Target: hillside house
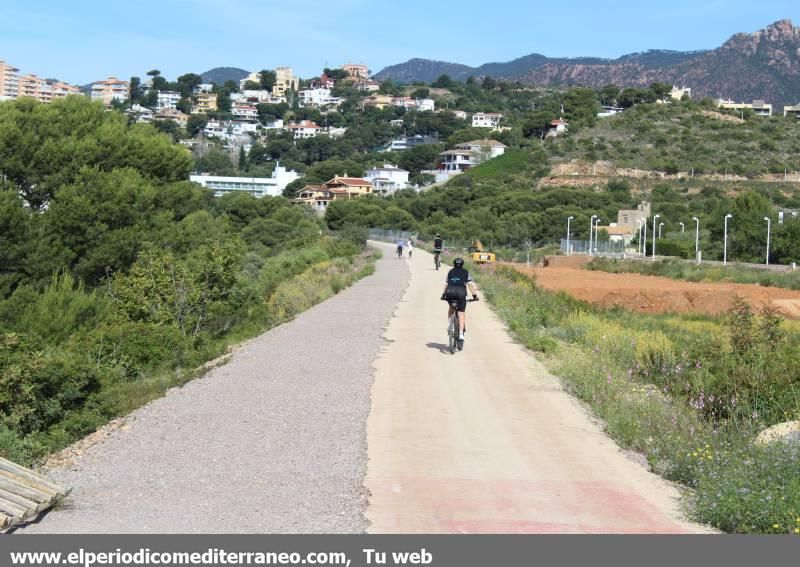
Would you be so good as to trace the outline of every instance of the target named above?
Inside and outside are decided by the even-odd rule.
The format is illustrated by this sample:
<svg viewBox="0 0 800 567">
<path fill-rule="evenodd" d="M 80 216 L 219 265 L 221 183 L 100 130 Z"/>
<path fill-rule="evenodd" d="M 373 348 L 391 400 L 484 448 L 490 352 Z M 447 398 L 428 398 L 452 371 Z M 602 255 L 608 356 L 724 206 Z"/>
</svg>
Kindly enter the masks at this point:
<svg viewBox="0 0 800 567">
<path fill-rule="evenodd" d="M 796 105 L 792 106 L 790 105 L 784 106 L 784 111 L 783 113 L 784 117 L 793 117 L 800 121 L 800 102 Z"/>
<path fill-rule="evenodd" d="M 159 91 L 157 95 L 157 106 L 156 110 L 160 111 L 168 108 L 172 109 L 176 109 L 182 95 L 178 92 L 170 91 Z"/>
<path fill-rule="evenodd" d="M 184 128 L 187 126 L 189 116 L 175 109 L 167 108 L 156 113 L 154 117 L 155 120 L 164 121 L 171 121 L 176 123 L 180 126 Z"/>
<path fill-rule="evenodd" d="M 322 128 L 312 121 L 304 120 L 303 121 L 290 123 L 287 129 L 292 133 L 294 139 L 299 139 L 312 138 L 317 136 L 321 132 Z"/>
<path fill-rule="evenodd" d="M 490 128 L 494 129 L 499 127 L 500 122 L 503 116 L 501 113 L 481 113 L 473 114 L 472 121 L 472 127 L 477 128 Z"/>
<path fill-rule="evenodd" d="M 238 120 L 253 122 L 258 121 L 258 111 L 255 105 L 244 102 L 238 102 L 233 104 L 231 109 L 234 117 Z"/>
<path fill-rule="evenodd" d="M 387 194 L 395 193 L 395 191 L 407 188 L 409 184 L 409 172 L 391 164 L 384 164 L 384 167 L 376 167 L 367 171 L 364 178 L 372 184 L 376 193 Z"/>
<path fill-rule="evenodd" d="M 456 145 L 456 149 L 468 150 L 472 152 L 477 156 L 478 160 L 476 164 L 489 160 L 504 154 L 507 147 L 506 145 L 496 140 L 486 139 L 476 140 Z"/>
</svg>

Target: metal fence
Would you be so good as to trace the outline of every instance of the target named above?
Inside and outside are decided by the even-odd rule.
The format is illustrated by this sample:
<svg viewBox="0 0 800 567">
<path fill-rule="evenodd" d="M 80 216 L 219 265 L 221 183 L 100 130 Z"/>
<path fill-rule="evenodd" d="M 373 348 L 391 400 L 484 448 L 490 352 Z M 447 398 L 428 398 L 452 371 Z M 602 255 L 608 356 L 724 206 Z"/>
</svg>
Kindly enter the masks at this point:
<svg viewBox="0 0 800 567">
<path fill-rule="evenodd" d="M 620 241 L 606 241 L 592 242 L 592 250 L 590 250 L 589 241 L 561 239 L 560 250 L 566 254 L 587 254 L 592 253 L 602 255 L 612 255 L 619 256 L 626 253 L 626 248 L 624 242 Z"/>
<path fill-rule="evenodd" d="M 369 239 L 371 240 L 389 242 L 393 243 L 400 239 L 416 241 L 417 239 L 418 233 L 409 231 L 387 230 L 379 229 L 369 229 Z"/>
</svg>

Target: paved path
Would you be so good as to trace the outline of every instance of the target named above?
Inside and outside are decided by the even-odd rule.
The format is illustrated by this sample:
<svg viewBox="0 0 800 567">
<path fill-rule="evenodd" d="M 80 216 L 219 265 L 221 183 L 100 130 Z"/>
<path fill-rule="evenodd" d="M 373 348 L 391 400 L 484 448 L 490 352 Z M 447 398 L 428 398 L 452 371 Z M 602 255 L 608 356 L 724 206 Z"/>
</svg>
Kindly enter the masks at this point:
<svg viewBox="0 0 800 567">
<path fill-rule="evenodd" d="M 469 305 L 465 351 L 452 356 L 446 350 L 446 306 L 439 300 L 446 272 L 435 272 L 430 254 L 419 251 L 413 257 L 411 282 L 387 331 L 391 346 L 378 358 L 368 426 L 369 463 L 366 484 L 371 493 L 367 516 L 371 523 L 370 532 L 433 533 L 593 533 L 665 533 L 705 531 L 678 519 L 676 489 L 627 458 L 550 375 L 529 353 L 511 341 L 502 324 L 484 302 Z"/>
<path fill-rule="evenodd" d="M 65 507 L 51 512 L 21 533 L 204 533 L 363 532 L 367 525 L 363 514 L 367 496 L 362 484 L 366 469 L 366 424 L 373 373 L 371 366 L 383 341 L 381 334 L 408 282 L 407 263 L 392 256 L 389 246 L 376 274 L 246 345 L 234 355 L 232 362 L 132 413 L 126 427 L 92 448 L 69 469 L 55 471 L 54 477 L 75 489 Z"/>
</svg>

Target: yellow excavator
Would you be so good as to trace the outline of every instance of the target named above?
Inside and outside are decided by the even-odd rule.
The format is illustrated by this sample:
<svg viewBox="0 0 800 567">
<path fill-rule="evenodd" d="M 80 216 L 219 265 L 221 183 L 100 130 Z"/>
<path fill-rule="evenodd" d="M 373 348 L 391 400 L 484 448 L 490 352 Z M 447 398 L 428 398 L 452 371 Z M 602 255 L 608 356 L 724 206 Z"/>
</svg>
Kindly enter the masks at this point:
<svg viewBox="0 0 800 567">
<path fill-rule="evenodd" d="M 474 240 L 468 250 L 471 255 L 472 261 L 478 264 L 492 263 L 496 262 L 496 255 L 489 250 L 485 250 L 482 244 L 479 240 Z"/>
</svg>

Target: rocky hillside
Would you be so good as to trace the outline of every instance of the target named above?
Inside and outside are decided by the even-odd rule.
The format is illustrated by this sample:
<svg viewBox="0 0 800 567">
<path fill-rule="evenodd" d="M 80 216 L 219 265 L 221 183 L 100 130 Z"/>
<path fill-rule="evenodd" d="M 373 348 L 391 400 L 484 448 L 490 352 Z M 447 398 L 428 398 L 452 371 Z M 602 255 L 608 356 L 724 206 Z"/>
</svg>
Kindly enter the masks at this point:
<svg viewBox="0 0 800 567">
<path fill-rule="evenodd" d="M 626 55 L 614 60 L 596 58 L 556 59 L 537 54 L 533 54 L 505 63 L 491 63 L 475 68 L 449 63 L 415 59 L 403 64 L 388 67 L 376 75 L 380 79 L 389 78 L 406 82 L 435 79 L 440 73 L 446 73 L 455 79 L 462 80 L 469 76 L 487 76 L 541 85 L 580 85 L 598 87 L 611 83 L 621 86 L 646 86 L 656 81 L 685 85 L 691 87 L 695 96 L 723 97 L 746 101 L 763 98 L 777 105 L 800 103 L 800 28 L 794 26 L 790 20 L 782 20 L 754 33 L 741 33 L 735 35 L 717 49 L 697 52 L 651 51 Z"/>
</svg>

